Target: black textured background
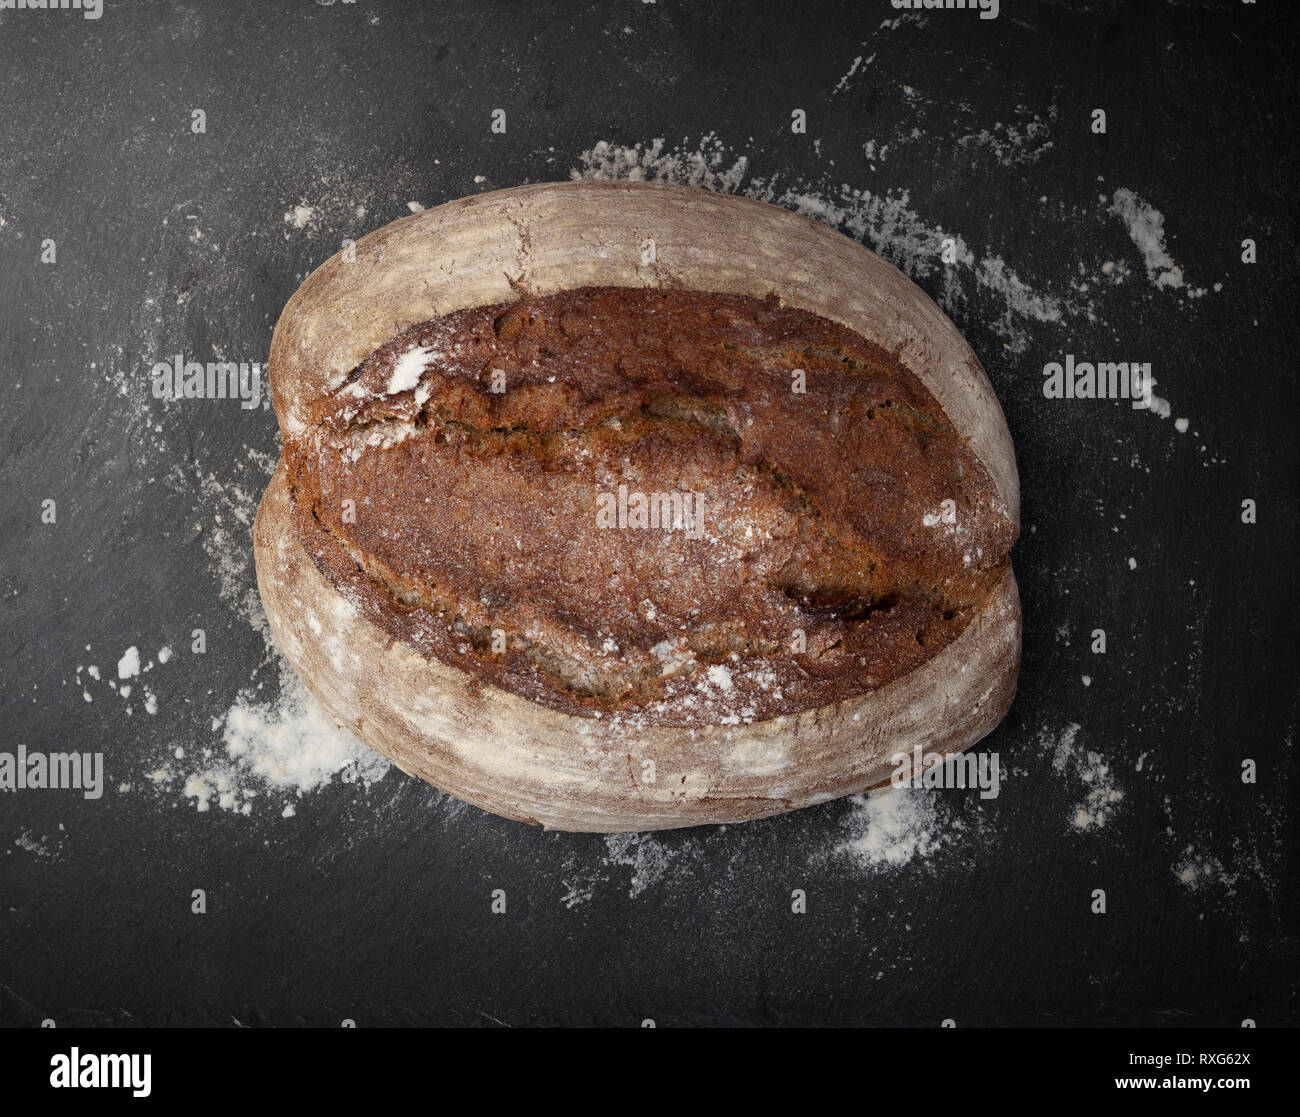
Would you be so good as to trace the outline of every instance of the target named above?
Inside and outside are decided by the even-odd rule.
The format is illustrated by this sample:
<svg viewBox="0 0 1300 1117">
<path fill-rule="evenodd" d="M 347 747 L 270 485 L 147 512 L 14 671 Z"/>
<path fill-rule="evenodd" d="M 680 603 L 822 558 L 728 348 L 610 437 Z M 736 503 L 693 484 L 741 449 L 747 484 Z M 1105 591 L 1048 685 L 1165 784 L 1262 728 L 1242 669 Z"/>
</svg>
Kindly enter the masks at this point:
<svg viewBox="0 0 1300 1117">
<path fill-rule="evenodd" d="M 1103 1024 L 1294 1023 L 1296 997 L 1293 780 L 1296 678 L 1295 30 L 1284 3 L 1004 2 L 997 21 L 949 11 L 901 22 L 884 0 L 737 6 L 703 3 L 135 2 L 108 0 L 98 22 L 67 12 L 0 11 L 0 747 L 104 750 L 109 790 L 98 803 L 56 790 L 0 794 L 0 1023 L 126 1023 L 640 1023 Z M 217 490 L 261 491 L 277 437 L 273 414 L 218 404 L 170 405 L 149 398 L 148 367 L 173 353 L 263 362 L 276 315 L 296 285 L 340 244 L 409 211 L 478 191 L 567 177 L 597 141 L 631 146 L 663 137 L 668 149 L 720 151 L 724 168 L 748 159 L 732 188 L 888 197 L 1073 308 L 1046 322 L 1020 315 L 969 266 L 918 264 L 875 209 L 853 233 L 907 269 L 949 313 L 984 361 L 1015 437 L 1023 485 L 1024 535 L 1014 555 L 1025 608 L 1024 665 L 1016 704 L 987 744 L 1014 772 L 997 801 L 945 798 L 941 848 L 900 866 L 867 866 L 839 852 L 861 809 L 844 801 L 741 827 L 695 830 L 617 844 L 598 836 L 544 834 L 455 803 L 394 771 L 373 786 L 335 782 L 300 799 L 290 819 L 273 796 L 247 817 L 208 811 L 144 778 L 176 749 L 220 748 L 220 720 L 244 688 L 278 686 L 278 674 L 205 549 Z M 1064 354 L 1150 361 L 1174 415 L 1164 420 L 1114 404 L 1044 401 L 1040 369 Z M 1204 297 L 1157 287 L 1103 198 L 1122 185 L 1162 212 L 1169 251 Z M 1108 825 L 1081 833 L 1069 824 L 1080 781 L 1052 761 L 1067 727 L 1110 765 L 1125 796 Z M 147 677 L 160 702 L 153 718 L 99 686 L 85 703 L 78 666 L 110 668 L 129 644 L 149 658 L 166 642 L 179 654 Z M 1190 888 L 1175 875 L 1189 849 L 1216 870 Z M 1104 260 L 1128 261 L 1126 283 L 1097 283 Z M 208 655 L 188 654 L 190 628 L 207 628 Z M 317 213 L 303 230 L 284 220 L 299 202 Z M 1109 654 L 1089 654 L 1088 633 L 1106 628 Z M 190 915 L 191 889 L 208 890 L 209 914 Z M 507 890 L 508 914 L 489 915 L 490 889 Z M 1109 110 L 1108 135 L 1089 132 L 1093 107 Z M 793 107 L 807 109 L 808 135 L 789 133 Z M 790 914 L 791 889 L 808 891 L 809 914 Z M 1089 914 L 1092 889 L 1107 889 L 1109 913 Z M 1242 238 L 1258 240 L 1259 263 L 1240 263 Z M 58 264 L 38 263 L 43 238 L 57 240 Z M 1239 781 L 1242 758 L 1258 761 L 1258 784 Z M 39 523 L 44 498 L 58 500 L 57 525 Z M 495 107 L 508 110 L 508 133 L 488 132 Z M 1258 524 L 1240 523 L 1242 499 L 1258 501 Z M 189 133 L 193 107 L 207 111 L 207 134 Z M 576 878 L 591 897 L 565 903 Z"/>
</svg>

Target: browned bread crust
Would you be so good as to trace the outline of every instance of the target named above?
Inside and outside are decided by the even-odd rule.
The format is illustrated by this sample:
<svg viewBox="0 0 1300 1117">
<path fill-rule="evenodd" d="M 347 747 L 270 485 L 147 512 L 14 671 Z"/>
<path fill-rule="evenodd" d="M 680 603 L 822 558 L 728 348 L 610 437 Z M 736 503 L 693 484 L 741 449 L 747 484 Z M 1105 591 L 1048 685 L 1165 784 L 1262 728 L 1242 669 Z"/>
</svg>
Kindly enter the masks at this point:
<svg viewBox="0 0 1300 1117">
<path fill-rule="evenodd" d="M 336 582 L 349 582 L 374 622 L 421 651 L 513 692 L 567 713 L 618 712 L 648 724 L 692 726 L 733 715 L 746 724 L 882 687 L 944 650 L 982 605 L 1006 564 L 1016 530 L 983 467 L 920 381 L 885 352 L 835 323 L 770 300 L 673 290 L 590 288 L 458 312 L 414 327 L 384 345 L 311 410 L 308 431 L 287 441 L 285 450 L 300 539 Z M 684 494 L 704 509 L 698 526 L 682 514 L 663 526 L 610 527 L 607 511 L 620 486 L 644 494 Z M 413 351 L 424 369 L 393 384 L 397 361 Z"/>
<path fill-rule="evenodd" d="M 259 582 L 276 637 L 327 708 L 406 769 L 491 810 L 564 828 L 618 830 L 751 818 L 861 789 L 888 776 L 888 757 L 915 744 L 963 748 L 996 724 L 1013 694 L 1019 655 L 1019 607 L 1008 557 L 1019 526 L 1014 461 L 1000 412 L 972 353 L 922 294 L 859 246 L 778 209 L 669 188 L 568 184 L 479 196 L 483 218 L 520 233 L 509 298 L 484 299 L 500 286 L 485 277 L 439 315 L 419 274 L 436 274 L 450 247 L 465 245 L 465 202 L 394 224 L 357 244 L 357 261 L 320 268 L 286 307 L 272 348 L 272 387 L 286 446 L 260 513 L 256 533 Z M 575 263 L 554 222 L 588 210 L 597 224 L 658 211 L 661 241 L 684 223 L 671 207 L 686 204 L 707 223 L 721 201 L 726 220 L 696 229 L 696 255 L 745 219 L 808 250 L 833 237 L 828 267 L 849 243 L 855 270 L 814 299 L 777 273 L 766 290 L 698 290 L 690 267 L 624 283 L 618 267 Z M 703 501 L 699 524 L 613 528 L 601 516 L 620 487 L 658 500 L 676 492 Z M 897 289 L 883 294 L 897 322 L 860 333 L 838 310 L 850 284 L 874 274 Z M 587 253 L 608 259 L 600 239 Z"/>
</svg>

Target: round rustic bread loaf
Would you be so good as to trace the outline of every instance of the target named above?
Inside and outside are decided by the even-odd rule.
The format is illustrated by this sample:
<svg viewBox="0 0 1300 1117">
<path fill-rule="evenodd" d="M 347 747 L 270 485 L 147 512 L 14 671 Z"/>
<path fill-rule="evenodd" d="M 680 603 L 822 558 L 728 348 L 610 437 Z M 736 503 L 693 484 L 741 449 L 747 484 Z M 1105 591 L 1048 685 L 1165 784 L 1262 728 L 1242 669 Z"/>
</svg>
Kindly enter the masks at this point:
<svg viewBox="0 0 1300 1117">
<path fill-rule="evenodd" d="M 284 449 L 254 526 L 258 583 L 275 639 L 333 717 L 406 771 L 485 809 L 552 828 L 612 832 L 743 821 L 858 792 L 890 778 L 896 754 L 963 750 L 995 727 L 1013 698 L 1020 657 L 1020 606 L 1009 555 L 1019 530 L 1019 490 L 1013 449 L 998 402 L 975 355 L 924 292 L 860 245 L 813 221 L 761 203 L 684 188 L 636 183 L 575 182 L 524 187 L 466 198 L 387 225 L 320 266 L 291 298 L 274 332 L 269 376 Z"/>
</svg>

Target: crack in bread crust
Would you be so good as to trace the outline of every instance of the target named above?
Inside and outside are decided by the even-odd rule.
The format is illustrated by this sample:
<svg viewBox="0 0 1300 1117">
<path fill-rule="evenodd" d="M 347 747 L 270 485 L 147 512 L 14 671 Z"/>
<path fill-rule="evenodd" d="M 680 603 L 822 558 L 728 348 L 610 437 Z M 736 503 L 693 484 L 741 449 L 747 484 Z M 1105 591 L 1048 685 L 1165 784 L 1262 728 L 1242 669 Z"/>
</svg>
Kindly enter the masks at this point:
<svg viewBox="0 0 1300 1117">
<path fill-rule="evenodd" d="M 863 693 L 911 672 L 957 638 L 1006 568 L 1016 531 L 985 470 L 925 387 L 892 356 L 835 323 L 769 300 L 691 291 L 589 288 L 463 311 L 410 328 L 367 358 L 317 407 L 306 431 L 285 442 L 296 528 L 320 568 L 393 636 L 522 696 L 566 712 L 687 725 L 709 719 L 759 720 Z M 703 499 L 703 532 L 601 527 L 598 513 L 622 485 L 638 493 Z M 798 369 L 805 391 L 791 392 Z"/>
</svg>

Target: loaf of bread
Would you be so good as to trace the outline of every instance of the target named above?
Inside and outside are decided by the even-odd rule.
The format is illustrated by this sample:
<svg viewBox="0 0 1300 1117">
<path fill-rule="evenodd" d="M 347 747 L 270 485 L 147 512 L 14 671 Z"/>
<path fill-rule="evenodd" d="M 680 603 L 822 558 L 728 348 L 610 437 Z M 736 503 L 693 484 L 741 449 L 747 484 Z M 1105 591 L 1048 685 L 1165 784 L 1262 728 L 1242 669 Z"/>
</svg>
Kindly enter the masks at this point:
<svg viewBox="0 0 1300 1117">
<path fill-rule="evenodd" d="M 274 635 L 309 687 L 337 719 L 408 772 L 496 813 L 564 829 L 619 831 L 745 820 L 859 791 L 889 778 L 895 754 L 967 748 L 1000 720 L 1013 695 L 1019 662 L 1020 609 L 1008 555 L 1018 533 L 1018 488 L 1010 439 L 987 379 L 958 333 L 918 289 L 863 248 L 821 226 L 772 207 L 692 190 L 636 184 L 568 183 L 483 194 L 391 224 L 319 268 L 290 300 L 273 338 L 270 377 L 284 451 L 254 528 L 259 583 Z"/>
</svg>

